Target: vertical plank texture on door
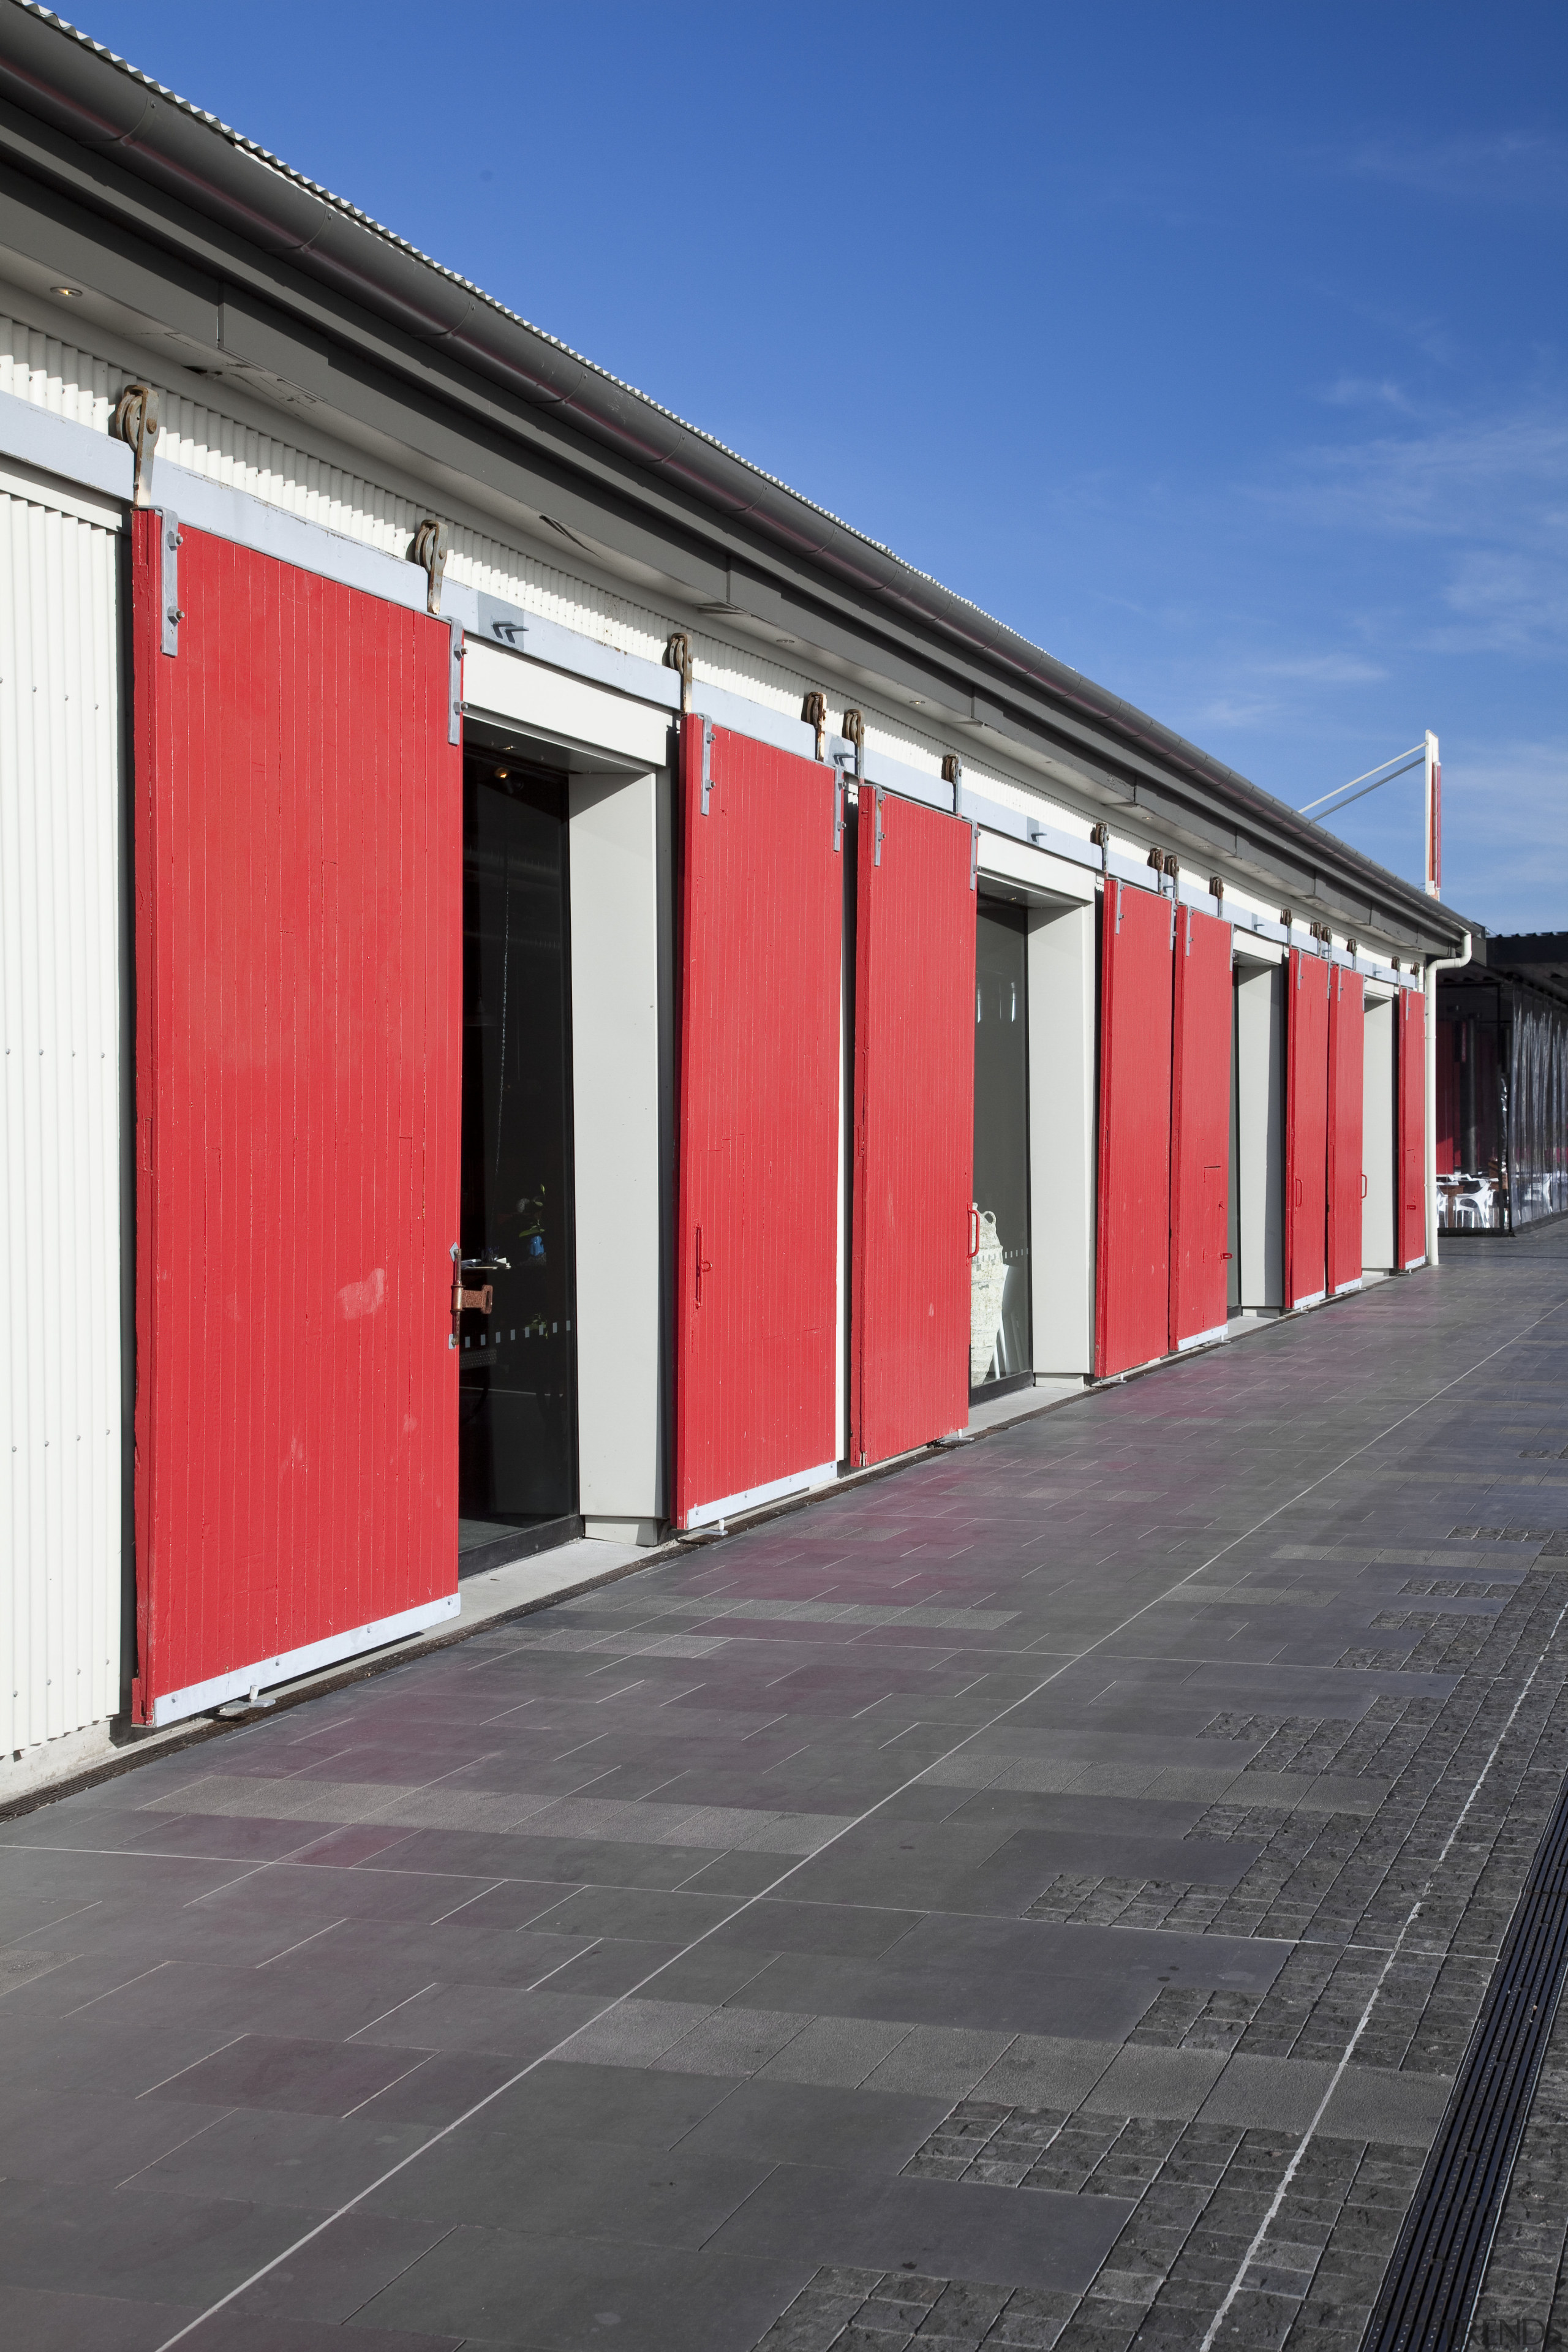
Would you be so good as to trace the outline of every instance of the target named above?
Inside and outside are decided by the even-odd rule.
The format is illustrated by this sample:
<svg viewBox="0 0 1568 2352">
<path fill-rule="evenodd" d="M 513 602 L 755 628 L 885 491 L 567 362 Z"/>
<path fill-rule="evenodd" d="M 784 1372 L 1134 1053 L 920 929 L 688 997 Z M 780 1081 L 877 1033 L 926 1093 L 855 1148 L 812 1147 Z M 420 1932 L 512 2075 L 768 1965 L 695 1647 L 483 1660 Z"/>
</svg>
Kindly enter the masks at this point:
<svg viewBox="0 0 1568 2352">
<path fill-rule="evenodd" d="M 1285 1303 L 1287 1310 L 1318 1302 L 1326 1293 L 1329 966 L 1321 958 L 1291 949 L 1287 971 L 1286 1053 L 1287 1060 Z"/>
<path fill-rule="evenodd" d="M 862 785 L 859 804 L 857 887 L 853 1246 L 849 1457 L 857 1465 L 881 1460 L 966 1426 L 968 1415 L 970 1299 L 969 1226 L 973 1190 L 976 895 L 973 830 L 955 818 Z"/>
<path fill-rule="evenodd" d="M 456 1360 L 449 1349 L 450 1244 L 458 1233 L 461 989 L 461 764 L 448 739 L 450 639 L 446 626 L 186 527 L 178 551 L 178 652 L 163 653 L 161 516 L 133 517 L 137 1069 L 137 1395 L 135 1491 L 140 1719 L 163 1721 L 456 1611 Z"/>
<path fill-rule="evenodd" d="M 680 1133 L 677 1244 L 675 1519 L 686 1528 L 831 1474 L 837 1456 L 837 1258 L 843 871 L 837 772 L 689 716 L 682 727 Z"/>
<path fill-rule="evenodd" d="M 1398 997 L 1397 1090 L 1398 1165 L 1396 1259 L 1399 1269 L 1407 1271 L 1425 1263 L 1427 1255 L 1426 1150 L 1426 999 L 1421 988 L 1402 989 Z"/>
<path fill-rule="evenodd" d="M 1364 1032 L 1363 980 L 1338 965 L 1331 972 L 1329 1041 L 1328 1203 L 1326 1281 L 1331 1296 L 1358 1286 L 1363 1273 L 1363 1203 L 1365 1189 L 1363 1146 Z"/>
<path fill-rule="evenodd" d="M 1228 1213 L 1233 993 L 1230 925 L 1188 907 L 1177 911 L 1173 998 L 1171 1160 L 1170 1346 L 1172 1349 L 1223 1335 L 1227 1320 Z"/>
<path fill-rule="evenodd" d="M 1100 1149 L 1098 1202 L 1095 1369 L 1101 1377 L 1140 1366 L 1167 1352 L 1170 1318 L 1169 1243 L 1173 1010 L 1173 908 L 1164 898 L 1111 878 L 1106 884 L 1102 918 Z"/>
</svg>

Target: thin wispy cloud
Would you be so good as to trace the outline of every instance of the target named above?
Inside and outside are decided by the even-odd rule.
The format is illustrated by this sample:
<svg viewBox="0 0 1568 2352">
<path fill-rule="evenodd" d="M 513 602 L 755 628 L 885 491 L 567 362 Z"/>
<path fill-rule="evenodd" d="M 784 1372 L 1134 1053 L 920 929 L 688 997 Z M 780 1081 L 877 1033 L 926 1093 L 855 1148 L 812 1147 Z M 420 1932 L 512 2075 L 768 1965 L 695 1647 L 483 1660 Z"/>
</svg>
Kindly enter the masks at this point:
<svg viewBox="0 0 1568 2352">
<path fill-rule="evenodd" d="M 1428 553 L 1412 553 L 1415 572 L 1400 628 L 1406 640 L 1452 654 L 1504 651 L 1524 656 L 1560 656 L 1568 639 L 1568 417 L 1563 404 L 1537 400 L 1510 413 L 1441 423 L 1425 431 L 1389 432 L 1300 451 L 1269 483 L 1254 485 L 1250 496 L 1278 524 L 1363 541 L 1369 536 L 1435 543 Z"/>
<path fill-rule="evenodd" d="M 1522 525 L 1536 530 L 1568 488 L 1568 415 L 1561 405 L 1541 403 L 1504 415 L 1450 423 L 1406 435 L 1385 434 L 1340 446 L 1318 446 L 1302 451 L 1276 482 L 1255 493 L 1307 519 L 1344 528 L 1458 535 L 1486 528 L 1502 499 Z"/>
<path fill-rule="evenodd" d="M 1533 131 L 1513 131 L 1479 135 L 1424 138 L 1401 132 L 1368 136 L 1346 157 L 1344 167 L 1352 177 L 1379 181 L 1427 195 L 1468 203 L 1561 204 L 1568 199 L 1568 149 L 1562 142 Z"/>
<path fill-rule="evenodd" d="M 1384 406 L 1405 413 L 1413 412 L 1414 404 L 1401 386 L 1391 379 L 1374 380 L 1342 375 L 1318 396 L 1327 404 L 1350 408 Z"/>
</svg>

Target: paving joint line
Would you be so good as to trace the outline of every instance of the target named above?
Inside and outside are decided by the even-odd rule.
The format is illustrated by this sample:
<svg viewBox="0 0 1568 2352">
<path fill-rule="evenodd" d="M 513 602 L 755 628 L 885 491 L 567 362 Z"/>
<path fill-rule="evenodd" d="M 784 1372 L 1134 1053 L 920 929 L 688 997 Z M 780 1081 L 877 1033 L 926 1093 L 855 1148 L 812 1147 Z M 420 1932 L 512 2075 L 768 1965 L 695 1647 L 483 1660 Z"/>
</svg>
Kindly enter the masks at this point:
<svg viewBox="0 0 1568 2352">
<path fill-rule="evenodd" d="M 740 1903 L 734 1911 L 690 1939 L 688 1944 L 632 1985 L 605 2003 L 603 2007 L 520 2069 L 363 2189 L 184 2325 L 155 2348 L 155 2352 L 171 2352 L 281 2264 L 295 2256 L 417 2159 L 442 2142 L 594 2025 L 643 1991 L 644 1988 L 708 1941 L 721 1927 L 729 1925 L 772 1895 L 814 1860 L 883 1811 L 889 1803 L 913 1787 L 933 1765 L 930 1763 L 849 1821 L 810 1856 L 802 1857 L 766 1885 Z M 1352 1450 L 1234 1538 L 1162 1593 L 1152 1597 L 1107 1632 L 1063 1661 L 1062 1664 L 982 1724 L 974 1727 L 932 1763 L 944 1762 L 1034 1699 L 1069 1669 L 1113 1640 L 1174 1591 L 1211 1569 L 1216 1561 L 1321 1487 L 1412 1420 L 1427 1411 L 1438 1399 L 1461 1385 L 1568 1302 L 1568 1293 L 1450 1380 L 1439 1385 L 1361 1445 Z M 1208 2352 L 1214 2337 L 1212 2329 L 1200 2352 Z M 1237 2290 L 1234 2284 L 1225 2307 L 1228 2308 Z M 1567 1601 L 1561 1614 L 1568 1614 Z M 1525 1695 L 1521 1692 L 1514 1712 Z"/>
<path fill-rule="evenodd" d="M 1490 1754 L 1425 1880 L 1422 1892 L 1391 1948 L 1323 2096 L 1300 2139 L 1271 2201 L 1199 2347 L 1199 2352 L 1211 2352 L 1224 2320 L 1235 2302 L 1273 2223 L 1337 2087 L 1348 2068 L 1386 1982 L 1401 1953 L 1405 1938 L 1414 1926 L 1432 1891 L 1436 1880 L 1511 1729 L 1531 1685 L 1568 1612 L 1565 1601 L 1494 1743 Z"/>
</svg>

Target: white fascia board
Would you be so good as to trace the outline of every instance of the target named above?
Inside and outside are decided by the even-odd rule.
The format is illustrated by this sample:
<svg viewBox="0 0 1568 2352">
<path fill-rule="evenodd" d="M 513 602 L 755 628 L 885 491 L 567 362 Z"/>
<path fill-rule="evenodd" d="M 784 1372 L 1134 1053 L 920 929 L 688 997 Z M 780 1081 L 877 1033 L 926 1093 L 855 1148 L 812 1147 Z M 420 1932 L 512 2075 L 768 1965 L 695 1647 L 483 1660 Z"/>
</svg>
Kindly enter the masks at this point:
<svg viewBox="0 0 1568 2352">
<path fill-rule="evenodd" d="M 233 1670 L 154 1699 L 152 1720 L 156 1727 L 214 1709 L 226 1702 L 324 1668 L 403 1639 L 458 1615 L 461 1599 L 456 1591 L 416 1607 Z"/>
<path fill-rule="evenodd" d="M 170 465 L 153 469 L 153 504 L 191 527 L 407 610 L 425 611 L 428 583 L 423 568 L 300 518 L 237 488 L 207 480 L 198 475 Z"/>
<path fill-rule="evenodd" d="M 686 1516 L 684 1527 L 694 1530 L 777 1500 L 834 1482 L 838 1475 L 837 1463 L 826 1463 L 802 1472 L 770 1481 L 717 1500 L 695 1507 Z"/>
<path fill-rule="evenodd" d="M 643 772 L 666 768 L 669 756 L 670 712 L 568 672 L 519 657 L 490 644 L 469 639 L 464 652 L 463 709 L 465 715 L 488 719 L 550 745 L 565 747 Z"/>
<path fill-rule="evenodd" d="M 1105 872 L 1108 877 L 1159 896 L 1163 896 L 1163 877 L 1157 870 L 1148 866 L 1146 862 L 1111 848 L 1108 851 L 1105 862 Z"/>
<path fill-rule="evenodd" d="M 175 514 L 183 523 L 408 609 L 424 610 L 428 585 L 422 568 L 298 517 L 237 488 L 214 482 L 173 462 L 153 460 L 151 487 L 153 507 Z M 11 394 L 0 394 L 0 452 L 131 505 L 133 489 L 133 460 L 130 447 L 73 420 L 62 419 Z"/>
<path fill-rule="evenodd" d="M 1232 962 L 1249 962 L 1263 966 L 1282 964 L 1286 957 L 1282 944 L 1258 937 L 1233 925 L 1232 935 Z"/>
<path fill-rule="evenodd" d="M 460 621 L 469 637 L 503 652 L 593 681 L 621 694 L 678 714 L 680 707 L 680 679 L 677 673 L 642 656 L 627 654 L 543 616 L 532 614 L 483 591 L 448 581 L 444 587 L 441 615 Z"/>
<path fill-rule="evenodd" d="M 1194 881 L 1184 871 L 1177 877 L 1177 895 L 1179 903 L 1191 906 L 1199 911 L 1211 914 L 1221 919 L 1234 921 L 1235 918 L 1226 914 L 1223 899 L 1216 899 L 1205 884 Z"/>
<path fill-rule="evenodd" d="M 12 394 L 0 394 L 0 451 L 67 482 L 79 484 L 127 506 L 133 491 L 133 458 L 130 447 L 71 419 L 63 418 Z"/>
<path fill-rule="evenodd" d="M 1089 904 L 1095 897 L 1095 879 L 1092 871 L 1008 836 L 982 828 L 979 834 L 978 871 L 982 879 L 989 877 L 1013 882 L 1046 899 L 1067 904 Z"/>
<path fill-rule="evenodd" d="M 15 457 L 0 455 L 0 492 L 25 501 L 39 504 L 107 531 L 118 533 L 123 529 L 126 509 L 123 500 L 93 490 L 79 482 L 69 484 L 51 470 L 25 462 Z"/>
<path fill-rule="evenodd" d="M 839 768 L 847 782 L 863 782 L 902 798 L 948 813 L 953 811 L 954 787 L 938 775 L 934 776 L 868 746 L 863 751 L 859 774 L 855 775 L 855 745 L 847 739 L 835 736 L 828 739 L 828 755 Z"/>
<path fill-rule="evenodd" d="M 1088 840 L 1028 812 L 994 801 L 962 782 L 957 790 L 957 814 L 993 834 L 1006 835 L 1099 874 L 1102 862 L 1100 851 Z"/>
<path fill-rule="evenodd" d="M 711 719 L 714 724 L 810 761 L 816 758 L 816 736 L 815 728 L 710 682 L 694 679 L 691 690 L 691 709 Z"/>
<path fill-rule="evenodd" d="M 1237 936 L 1281 945 L 1298 944 L 1282 925 L 1250 909 L 1236 908 L 1229 919 Z"/>
</svg>

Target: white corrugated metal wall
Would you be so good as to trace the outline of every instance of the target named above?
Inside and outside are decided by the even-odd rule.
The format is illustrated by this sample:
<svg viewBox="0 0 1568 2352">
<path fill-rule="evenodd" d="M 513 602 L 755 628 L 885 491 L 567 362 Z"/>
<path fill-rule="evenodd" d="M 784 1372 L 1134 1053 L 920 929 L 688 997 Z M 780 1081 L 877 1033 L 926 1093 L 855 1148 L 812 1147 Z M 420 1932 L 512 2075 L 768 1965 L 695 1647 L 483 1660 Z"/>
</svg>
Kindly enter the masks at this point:
<svg viewBox="0 0 1568 2352">
<path fill-rule="evenodd" d="M 5 1210 L 0 1243 L 0 1370 L 5 1448 L 0 1504 L 0 1751 L 13 1754 L 100 1720 L 118 1709 L 121 1664 L 121 1366 L 120 1092 L 121 805 L 117 598 L 119 513 L 110 506 L 51 493 L 8 468 L 0 475 L 0 1034 L 5 1048 L 0 1126 Z"/>
</svg>

